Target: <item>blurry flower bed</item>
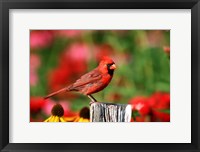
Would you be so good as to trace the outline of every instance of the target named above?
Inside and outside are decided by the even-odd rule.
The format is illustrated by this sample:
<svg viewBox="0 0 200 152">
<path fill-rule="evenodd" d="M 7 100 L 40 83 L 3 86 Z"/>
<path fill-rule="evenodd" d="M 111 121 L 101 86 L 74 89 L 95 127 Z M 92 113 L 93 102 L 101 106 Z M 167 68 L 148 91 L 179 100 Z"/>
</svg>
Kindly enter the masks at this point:
<svg viewBox="0 0 200 152">
<path fill-rule="evenodd" d="M 117 66 L 111 83 L 102 91 L 93 95 L 97 100 L 102 102 L 125 103 L 132 104 L 133 115 L 131 120 L 135 122 L 158 121 L 166 122 L 170 121 L 170 43 L 170 32 L 165 30 L 90 30 L 35 30 L 30 32 L 30 119 L 31 122 L 38 122 L 46 120 L 59 120 L 79 122 L 88 122 L 89 120 L 82 116 L 84 111 L 88 116 L 89 99 L 85 96 L 75 92 L 69 92 L 57 95 L 45 101 L 43 97 L 72 83 L 82 75 L 96 67 L 99 61 L 102 56 L 110 56 L 115 62 Z M 58 102 L 64 110 L 62 117 L 56 117 L 52 116 L 52 109 Z M 51 119 L 53 117 L 56 119 Z"/>
</svg>

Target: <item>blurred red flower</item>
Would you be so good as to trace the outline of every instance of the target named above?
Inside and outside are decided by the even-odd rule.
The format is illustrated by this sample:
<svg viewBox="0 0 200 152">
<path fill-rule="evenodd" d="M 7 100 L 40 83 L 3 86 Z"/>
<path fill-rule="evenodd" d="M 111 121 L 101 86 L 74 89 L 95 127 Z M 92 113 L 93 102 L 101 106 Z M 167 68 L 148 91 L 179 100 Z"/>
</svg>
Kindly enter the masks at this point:
<svg viewBox="0 0 200 152">
<path fill-rule="evenodd" d="M 136 122 L 149 122 L 150 121 L 150 117 L 147 115 L 145 116 L 136 116 L 135 119 Z"/>
<path fill-rule="evenodd" d="M 95 55 L 97 60 L 99 61 L 103 58 L 101 57 L 108 56 L 112 56 L 114 52 L 113 48 L 108 44 L 103 44 L 95 47 L 96 55 Z"/>
<path fill-rule="evenodd" d="M 131 122 L 134 122 L 134 120 L 132 116 L 131 118 Z"/>
<path fill-rule="evenodd" d="M 49 86 L 51 90 L 51 91 L 55 91 L 72 83 L 79 77 L 86 72 L 87 68 L 87 64 L 89 57 L 89 49 L 87 45 L 83 43 L 75 43 L 65 50 L 63 54 L 61 54 L 59 63 L 57 68 L 53 70 L 49 73 Z"/>
<path fill-rule="evenodd" d="M 60 89 L 70 83 L 70 70 L 66 67 L 58 67 L 58 68 L 53 70 L 49 73 L 48 80 L 49 80 L 48 83 L 49 87 L 51 91 L 56 91 Z"/>
<path fill-rule="evenodd" d="M 170 108 L 170 94 L 168 93 L 161 92 L 157 92 L 155 93 L 150 97 L 148 103 L 149 101 L 149 104 L 152 109 L 152 121 L 158 121 L 169 122 L 170 120 L 170 113 L 165 112 L 165 110 L 169 110 Z"/>
<path fill-rule="evenodd" d="M 170 55 L 170 47 L 166 46 L 163 47 L 164 52 L 168 55 Z"/>
<path fill-rule="evenodd" d="M 31 97 L 30 100 L 30 109 L 31 113 L 36 113 L 40 111 L 43 107 L 45 104 L 45 99 L 44 101 L 43 97 Z"/>
<path fill-rule="evenodd" d="M 152 121 L 156 121 L 169 122 L 170 120 L 170 114 L 168 113 L 160 112 L 162 111 L 153 110 L 152 114 L 153 116 L 152 117 Z"/>
<path fill-rule="evenodd" d="M 157 92 L 155 93 L 150 97 L 148 101 L 150 106 L 151 106 L 152 109 L 162 109 L 160 110 L 165 109 L 169 109 L 170 107 L 170 94 L 168 93 L 161 92 Z"/>
<path fill-rule="evenodd" d="M 30 45 L 31 49 L 36 49 L 46 47 L 52 43 L 53 39 L 53 33 L 52 31 L 44 30 L 34 30 L 30 32 Z"/>
<path fill-rule="evenodd" d="M 150 108 L 148 104 L 148 98 L 143 96 L 136 96 L 138 97 L 133 97 L 135 98 L 131 99 L 129 103 L 132 105 L 132 108 L 133 112 L 134 110 L 138 111 L 140 115 L 144 116 L 149 114 L 150 112 Z"/>
</svg>

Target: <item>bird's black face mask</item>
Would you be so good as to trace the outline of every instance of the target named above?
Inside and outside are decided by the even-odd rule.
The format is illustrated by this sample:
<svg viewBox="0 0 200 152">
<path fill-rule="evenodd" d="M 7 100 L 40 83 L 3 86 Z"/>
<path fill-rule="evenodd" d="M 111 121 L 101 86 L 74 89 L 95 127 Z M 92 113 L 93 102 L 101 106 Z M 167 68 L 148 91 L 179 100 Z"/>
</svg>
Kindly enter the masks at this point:
<svg viewBox="0 0 200 152">
<path fill-rule="evenodd" d="M 109 68 L 113 65 L 115 64 L 113 63 L 109 64 L 107 64 L 107 66 L 108 74 L 112 76 L 114 72 L 114 69 Z"/>
</svg>

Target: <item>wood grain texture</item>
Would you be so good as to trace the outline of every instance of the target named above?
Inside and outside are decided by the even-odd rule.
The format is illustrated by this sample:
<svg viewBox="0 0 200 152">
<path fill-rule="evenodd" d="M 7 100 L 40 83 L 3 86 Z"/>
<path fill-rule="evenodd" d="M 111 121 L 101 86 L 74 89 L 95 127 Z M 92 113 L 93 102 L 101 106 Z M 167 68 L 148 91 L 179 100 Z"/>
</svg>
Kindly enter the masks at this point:
<svg viewBox="0 0 200 152">
<path fill-rule="evenodd" d="M 131 113 L 132 115 L 131 105 L 127 104 L 122 104 L 106 103 L 96 102 L 92 104 L 91 103 L 90 110 L 90 122 L 130 122 L 131 120 Z"/>
</svg>

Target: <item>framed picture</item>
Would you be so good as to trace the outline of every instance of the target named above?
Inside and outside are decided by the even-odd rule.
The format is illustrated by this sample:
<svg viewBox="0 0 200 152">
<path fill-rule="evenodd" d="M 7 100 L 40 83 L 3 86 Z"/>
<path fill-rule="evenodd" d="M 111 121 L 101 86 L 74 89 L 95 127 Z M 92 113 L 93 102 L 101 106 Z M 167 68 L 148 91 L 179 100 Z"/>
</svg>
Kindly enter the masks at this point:
<svg viewBox="0 0 200 152">
<path fill-rule="evenodd" d="M 199 19 L 200 1 L 194 1 L 140 1 L 99 1 L 95 2 L 87 1 L 81 2 L 44 0 L 40 1 L 7 0 L 1 2 L 1 62 L 1 114 L 1 130 L 0 150 L 5 151 L 72 151 L 123 151 L 127 150 L 138 151 L 151 151 L 155 150 L 164 151 L 200 151 L 199 118 L 198 81 L 199 65 L 198 61 L 199 41 Z"/>
</svg>

